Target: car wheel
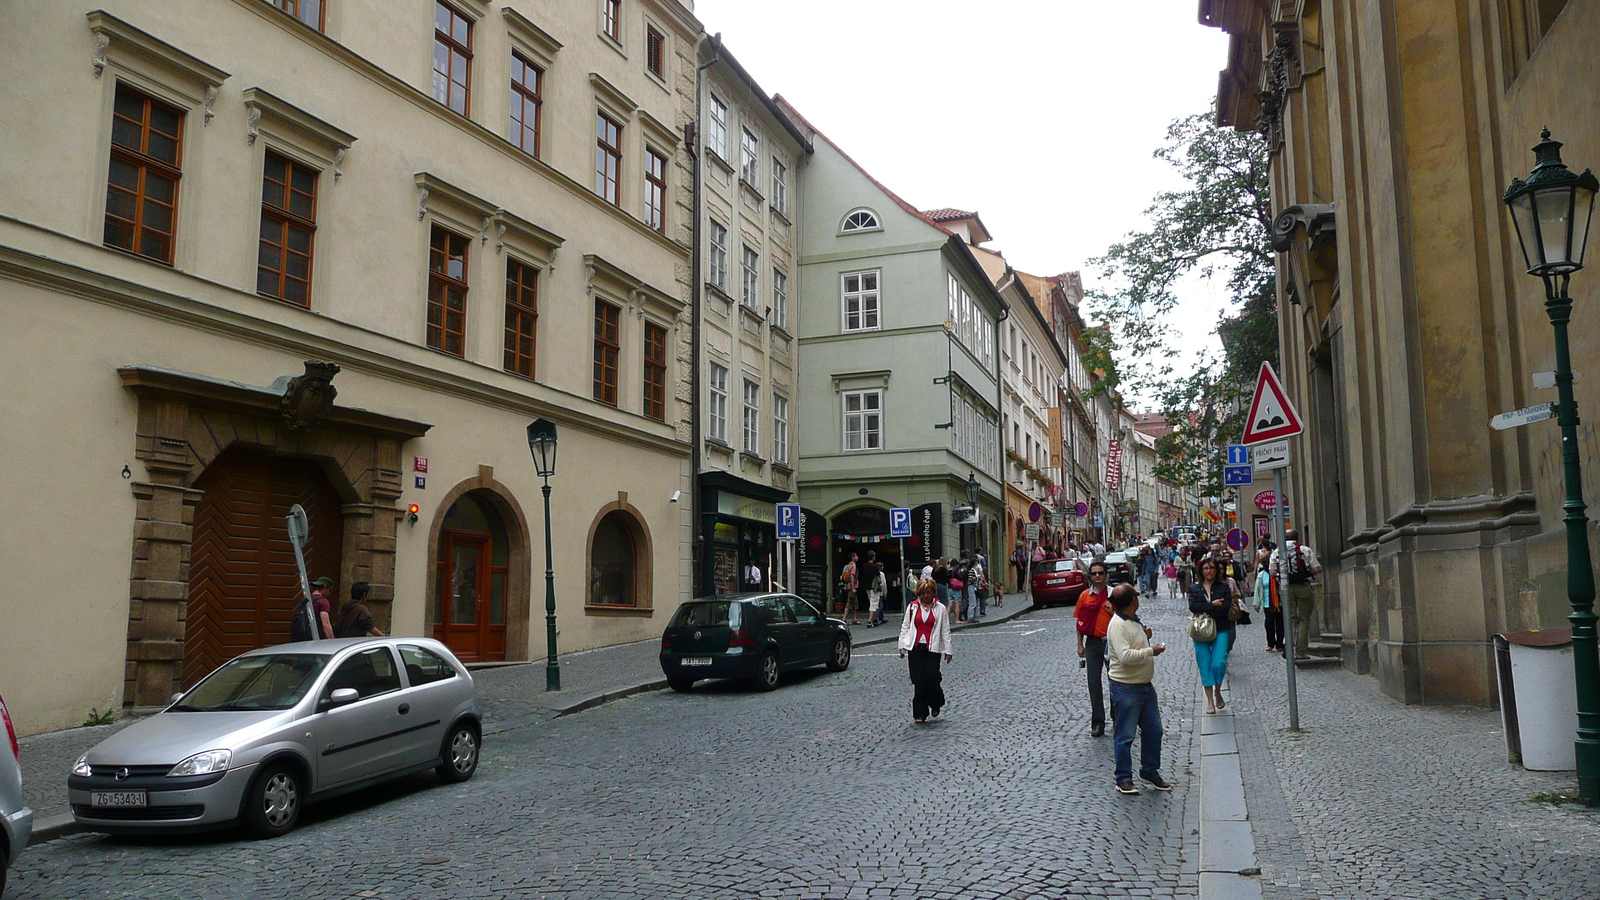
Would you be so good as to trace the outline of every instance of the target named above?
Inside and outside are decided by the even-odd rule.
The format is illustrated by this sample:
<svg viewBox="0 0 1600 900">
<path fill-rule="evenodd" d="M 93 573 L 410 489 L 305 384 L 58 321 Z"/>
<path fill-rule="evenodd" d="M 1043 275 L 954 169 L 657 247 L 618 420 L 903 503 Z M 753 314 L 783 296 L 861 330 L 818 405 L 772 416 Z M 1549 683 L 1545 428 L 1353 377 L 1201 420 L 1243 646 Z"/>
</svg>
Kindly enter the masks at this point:
<svg viewBox="0 0 1600 900">
<path fill-rule="evenodd" d="M 436 772 L 440 779 L 447 783 L 456 783 L 463 782 L 471 778 L 475 772 L 479 759 L 479 739 L 478 734 L 471 724 L 464 722 L 456 725 L 447 735 L 442 748 L 443 763 L 436 767 Z"/>
<path fill-rule="evenodd" d="M 667 680 L 669 686 L 673 691 L 680 692 L 687 692 L 691 690 L 695 679 L 685 677 L 675 676 L 669 676 Z"/>
<path fill-rule="evenodd" d="M 252 785 L 246 797 L 242 823 L 245 831 L 252 837 L 263 838 L 282 836 L 292 830 L 297 822 L 303 803 L 305 786 L 296 770 L 287 765 L 275 764 L 265 768 Z"/>
<path fill-rule="evenodd" d="M 837 672 L 847 669 L 851 660 L 851 643 L 847 640 L 840 638 L 835 641 L 832 651 L 826 664 L 827 670 Z"/>
<path fill-rule="evenodd" d="M 780 668 L 778 656 L 774 651 L 768 650 L 761 656 L 758 672 L 754 679 L 757 688 L 764 691 L 769 691 L 774 689 L 778 686 L 780 678 Z"/>
</svg>

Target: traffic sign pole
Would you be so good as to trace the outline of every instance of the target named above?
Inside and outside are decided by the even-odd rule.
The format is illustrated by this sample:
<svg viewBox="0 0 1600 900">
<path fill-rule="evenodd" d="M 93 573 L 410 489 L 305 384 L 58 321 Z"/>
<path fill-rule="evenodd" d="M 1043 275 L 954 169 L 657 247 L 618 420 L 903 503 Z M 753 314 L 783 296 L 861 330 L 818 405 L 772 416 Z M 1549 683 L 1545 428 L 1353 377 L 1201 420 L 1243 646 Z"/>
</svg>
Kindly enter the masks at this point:
<svg viewBox="0 0 1600 900">
<path fill-rule="evenodd" d="M 1283 616 L 1283 628 L 1286 651 L 1285 656 L 1287 671 L 1287 689 L 1291 730 L 1300 731 L 1298 711 L 1293 620 L 1287 601 L 1287 585 L 1279 583 L 1280 610 Z M 1286 560 L 1285 531 L 1283 503 L 1284 493 L 1282 468 L 1273 470 L 1275 498 L 1274 503 L 1274 534 L 1279 562 L 1272 574 L 1274 581 L 1278 580 Z"/>
</svg>

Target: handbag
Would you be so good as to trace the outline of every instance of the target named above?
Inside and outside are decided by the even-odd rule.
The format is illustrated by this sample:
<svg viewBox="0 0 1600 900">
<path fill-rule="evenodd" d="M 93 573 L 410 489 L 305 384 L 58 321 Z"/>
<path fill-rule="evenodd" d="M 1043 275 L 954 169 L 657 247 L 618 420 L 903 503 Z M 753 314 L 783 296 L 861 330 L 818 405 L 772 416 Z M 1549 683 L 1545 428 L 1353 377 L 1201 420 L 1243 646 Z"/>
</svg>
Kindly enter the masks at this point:
<svg viewBox="0 0 1600 900">
<path fill-rule="evenodd" d="M 1194 613 L 1188 627 L 1188 635 L 1197 642 L 1210 642 L 1215 640 L 1217 636 L 1216 620 L 1209 614 L 1204 612 Z"/>
</svg>

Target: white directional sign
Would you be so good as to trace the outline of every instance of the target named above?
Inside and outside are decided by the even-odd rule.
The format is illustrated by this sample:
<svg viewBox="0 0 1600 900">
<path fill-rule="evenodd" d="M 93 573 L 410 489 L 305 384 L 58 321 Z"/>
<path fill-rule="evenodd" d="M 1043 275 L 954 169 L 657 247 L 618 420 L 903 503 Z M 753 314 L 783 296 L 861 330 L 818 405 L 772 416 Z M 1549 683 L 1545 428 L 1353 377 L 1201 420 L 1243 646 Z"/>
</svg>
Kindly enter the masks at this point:
<svg viewBox="0 0 1600 900">
<path fill-rule="evenodd" d="M 1227 446 L 1227 456 L 1226 465 L 1230 466 L 1251 465 L 1250 448 L 1242 444 L 1231 444 Z"/>
<path fill-rule="evenodd" d="M 1040 535 L 1040 527 L 1038 523 L 1029 523 L 1025 525 L 1024 540 L 1038 540 Z"/>
<path fill-rule="evenodd" d="M 1253 467 L 1258 470 L 1271 470 L 1289 466 L 1289 443 L 1287 439 L 1256 445 L 1253 449 Z"/>
<path fill-rule="evenodd" d="M 1554 404 L 1548 402 L 1514 411 L 1503 413 L 1492 418 L 1489 426 L 1496 430 L 1505 430 L 1529 424 L 1551 418 L 1554 414 Z"/>
<path fill-rule="evenodd" d="M 1532 372 L 1532 383 L 1535 388 L 1540 389 L 1550 389 L 1556 386 L 1555 372 L 1551 371 Z M 1581 381 L 1581 374 L 1576 371 L 1572 371 L 1572 381 L 1575 384 Z"/>
<path fill-rule="evenodd" d="M 890 538 L 908 538 L 912 536 L 911 519 L 911 512 L 909 508 L 890 508 Z"/>
<path fill-rule="evenodd" d="M 776 527 L 776 539 L 781 540 L 801 540 L 801 518 L 800 505 L 796 503 L 776 503 L 777 518 Z"/>
</svg>

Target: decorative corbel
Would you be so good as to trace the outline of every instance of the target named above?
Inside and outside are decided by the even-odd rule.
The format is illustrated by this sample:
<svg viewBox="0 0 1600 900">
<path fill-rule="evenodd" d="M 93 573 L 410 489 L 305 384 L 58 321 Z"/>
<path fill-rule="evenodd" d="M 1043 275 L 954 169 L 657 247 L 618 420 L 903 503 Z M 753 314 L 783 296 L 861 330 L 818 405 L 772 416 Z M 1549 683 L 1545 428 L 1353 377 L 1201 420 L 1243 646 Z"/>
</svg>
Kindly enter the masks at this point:
<svg viewBox="0 0 1600 900">
<path fill-rule="evenodd" d="M 1301 227 L 1305 229 L 1311 249 L 1315 249 L 1336 232 L 1336 209 L 1334 204 L 1301 204 L 1288 207 L 1275 217 L 1272 224 L 1271 243 L 1274 250 L 1281 253 L 1291 250 L 1296 229 Z"/>
<path fill-rule="evenodd" d="M 347 153 L 347 148 L 340 147 L 335 150 L 333 158 L 333 172 L 335 184 L 337 183 L 343 173 L 341 167 Z"/>
<path fill-rule="evenodd" d="M 98 79 L 102 74 L 107 64 L 106 57 L 106 52 L 111 42 L 111 36 L 103 31 L 97 31 L 94 36 L 93 76 Z"/>
<path fill-rule="evenodd" d="M 634 306 L 637 317 L 642 321 L 645 315 L 645 304 L 646 294 L 641 290 L 632 290 L 630 293 L 630 303 Z"/>
<path fill-rule="evenodd" d="M 422 221 L 426 217 L 427 211 L 427 201 L 430 195 L 430 191 L 426 186 L 419 184 L 418 187 L 419 196 L 418 205 L 418 221 Z"/>
<path fill-rule="evenodd" d="M 488 240 L 489 232 L 495 220 L 494 214 L 483 214 L 481 219 L 480 236 L 480 245 L 486 245 Z"/>
<path fill-rule="evenodd" d="M 556 260 L 561 249 L 558 247 L 550 250 L 548 263 L 547 267 L 549 272 L 553 274 L 556 268 Z"/>
<path fill-rule="evenodd" d="M 203 126 L 208 126 L 215 115 L 213 109 L 213 105 L 218 93 L 218 88 L 214 85 L 207 85 L 204 92 L 203 109 Z"/>
<path fill-rule="evenodd" d="M 252 146 L 259 135 L 259 123 L 262 113 L 260 106 L 254 103 L 247 103 L 247 146 Z"/>
<path fill-rule="evenodd" d="M 497 212 L 494 223 L 496 232 L 496 242 L 497 240 L 496 253 L 498 254 L 502 253 L 505 245 L 505 241 L 504 236 L 508 228 L 508 224 Z"/>
<path fill-rule="evenodd" d="M 586 266 L 585 278 L 586 290 L 586 295 L 593 297 L 593 281 L 596 271 L 594 265 Z"/>
</svg>

